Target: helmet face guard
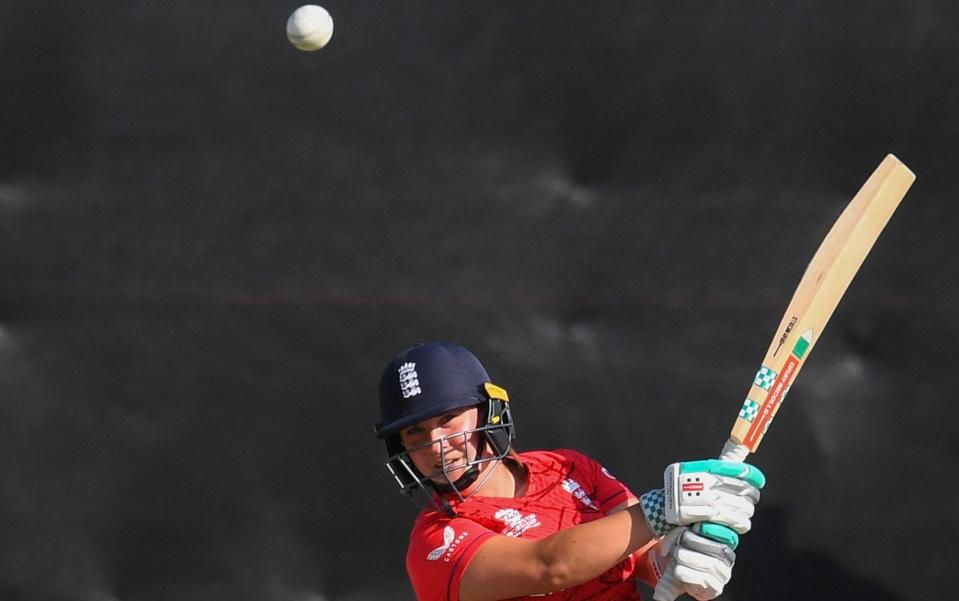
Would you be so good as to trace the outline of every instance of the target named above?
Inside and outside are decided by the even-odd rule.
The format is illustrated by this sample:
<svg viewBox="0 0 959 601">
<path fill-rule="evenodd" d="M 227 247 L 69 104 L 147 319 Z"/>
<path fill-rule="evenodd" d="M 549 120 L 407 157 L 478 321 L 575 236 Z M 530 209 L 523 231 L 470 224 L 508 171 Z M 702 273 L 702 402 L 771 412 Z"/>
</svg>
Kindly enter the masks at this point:
<svg viewBox="0 0 959 601">
<path fill-rule="evenodd" d="M 485 463 L 500 461 L 509 454 L 515 435 L 508 403 L 499 399 L 491 399 L 486 403 L 478 406 L 482 419 L 481 424 L 474 428 L 446 436 L 410 449 L 403 448 L 399 435 L 394 435 L 387 438 L 388 457 L 385 464 L 403 493 L 422 506 L 424 500 L 437 506 L 435 493 L 455 495 L 461 501 L 467 497 L 462 493 L 475 482 L 481 471 L 480 466 Z M 409 454 L 439 444 L 440 456 L 440 468 L 429 474 L 422 474 L 415 466 Z M 463 460 L 454 464 L 448 464 L 445 457 L 445 442 L 468 449 L 470 440 L 475 440 L 475 457 L 465 456 Z"/>
</svg>

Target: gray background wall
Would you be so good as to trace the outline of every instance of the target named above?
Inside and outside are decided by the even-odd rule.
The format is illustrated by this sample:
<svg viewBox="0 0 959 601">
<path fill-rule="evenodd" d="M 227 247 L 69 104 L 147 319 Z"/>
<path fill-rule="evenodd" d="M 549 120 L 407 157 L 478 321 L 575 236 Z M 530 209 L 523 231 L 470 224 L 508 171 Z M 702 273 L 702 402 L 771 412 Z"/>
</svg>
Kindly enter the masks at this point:
<svg viewBox="0 0 959 601">
<path fill-rule="evenodd" d="M 0 16 L 0 598 L 47 600 L 411 600 L 402 566 L 412 509 L 382 468 L 383 448 L 371 435 L 378 373 L 393 354 L 419 339 L 455 340 L 472 348 L 513 399 L 521 449 L 573 446 L 593 455 L 639 492 L 655 486 L 667 462 L 716 454 L 803 268 L 832 222 L 884 153 L 895 152 L 920 178 L 850 289 L 755 460 L 770 480 L 725 599 L 914 600 L 949 597 L 959 555 L 956 376 L 955 158 L 959 137 L 958 10 L 943 1 L 508 2 L 326 1 L 337 23 L 332 45 L 317 54 L 300 53 L 286 43 L 283 28 L 294 3 L 255 1 L 3 1 Z"/>
</svg>

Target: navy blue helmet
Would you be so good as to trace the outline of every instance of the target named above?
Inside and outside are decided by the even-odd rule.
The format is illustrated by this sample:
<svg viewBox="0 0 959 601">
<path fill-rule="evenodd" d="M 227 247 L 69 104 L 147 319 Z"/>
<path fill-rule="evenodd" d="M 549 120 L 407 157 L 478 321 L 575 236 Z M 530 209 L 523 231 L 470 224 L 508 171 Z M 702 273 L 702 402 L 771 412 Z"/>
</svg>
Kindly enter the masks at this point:
<svg viewBox="0 0 959 601">
<path fill-rule="evenodd" d="M 509 453 L 515 434 L 506 391 L 492 383 L 486 369 L 471 352 L 461 346 L 450 343 L 428 342 L 415 345 L 398 354 L 384 369 L 379 386 L 380 421 L 375 427 L 376 436 L 384 440 L 387 451 L 386 465 L 403 491 L 412 497 L 416 493 L 422 493 L 431 498 L 434 491 L 457 494 L 462 500 L 461 491 L 475 481 L 481 463 L 500 460 Z M 446 437 L 480 435 L 480 446 L 476 457 L 466 459 L 466 465 L 452 466 L 443 469 L 466 468 L 462 476 L 446 485 L 437 484 L 435 480 L 439 474 L 420 474 L 409 457 L 410 450 L 404 447 L 399 434 L 403 429 L 452 410 L 478 406 L 480 420 L 475 429 Z"/>
</svg>

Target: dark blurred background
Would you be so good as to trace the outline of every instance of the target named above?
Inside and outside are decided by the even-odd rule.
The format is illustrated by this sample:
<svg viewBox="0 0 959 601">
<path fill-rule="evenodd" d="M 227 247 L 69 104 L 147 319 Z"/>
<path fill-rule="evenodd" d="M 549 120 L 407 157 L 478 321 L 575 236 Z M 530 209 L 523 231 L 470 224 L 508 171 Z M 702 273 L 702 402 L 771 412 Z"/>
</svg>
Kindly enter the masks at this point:
<svg viewBox="0 0 959 601">
<path fill-rule="evenodd" d="M 658 486 L 666 463 L 717 454 L 804 266 L 844 205 L 887 152 L 894 152 L 920 177 L 853 283 L 755 460 L 770 480 L 725 599 L 918 600 L 950 597 L 959 556 L 957 369 L 956 151 L 959 146 L 959 8 L 949 1 L 550 1 L 446 3 L 326 0 L 337 26 L 331 45 L 317 53 L 298 52 L 284 39 L 285 20 L 297 4 L 261 1 L 3 0 L 0 11 L 0 599 L 53 601 L 344 601 L 412 599 L 402 563 L 413 509 L 383 468 L 384 448 L 372 435 L 379 373 L 395 352 L 420 339 L 454 340 L 473 349 L 512 396 L 521 449 L 575 447 L 596 457 L 638 492 Z"/>
</svg>

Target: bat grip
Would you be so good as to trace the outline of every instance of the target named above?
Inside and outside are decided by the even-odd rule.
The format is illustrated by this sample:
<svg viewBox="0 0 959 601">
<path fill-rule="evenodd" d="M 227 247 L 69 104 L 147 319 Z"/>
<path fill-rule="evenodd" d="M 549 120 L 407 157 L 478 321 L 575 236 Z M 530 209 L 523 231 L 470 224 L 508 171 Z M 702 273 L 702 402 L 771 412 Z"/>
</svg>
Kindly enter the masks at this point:
<svg viewBox="0 0 959 601">
<path fill-rule="evenodd" d="M 731 438 L 726 441 L 719 458 L 721 461 L 742 463 L 751 450 L 747 447 Z"/>
<path fill-rule="evenodd" d="M 654 595 L 654 601 L 672 601 L 681 594 L 681 584 L 672 574 L 671 570 L 667 569 L 663 573 L 655 588 Z M 746 446 L 730 438 L 726 442 L 720 455 L 719 459 L 723 461 L 740 463 L 748 456 L 750 451 Z M 670 564 L 674 561 L 670 559 Z"/>
</svg>

